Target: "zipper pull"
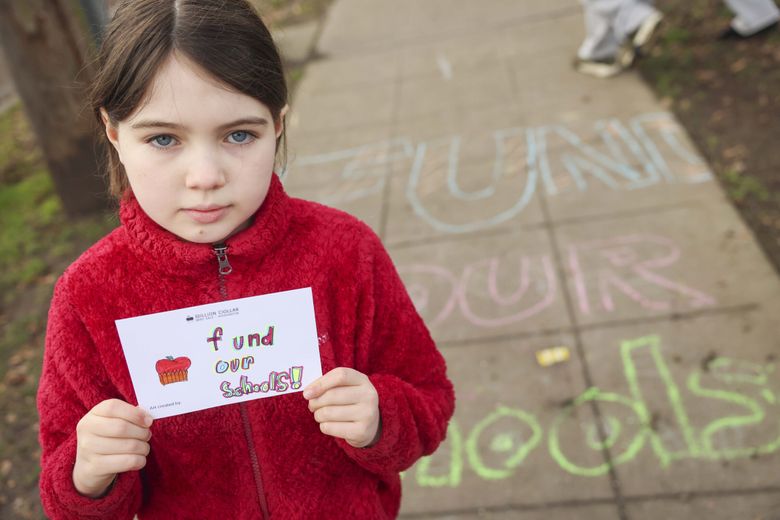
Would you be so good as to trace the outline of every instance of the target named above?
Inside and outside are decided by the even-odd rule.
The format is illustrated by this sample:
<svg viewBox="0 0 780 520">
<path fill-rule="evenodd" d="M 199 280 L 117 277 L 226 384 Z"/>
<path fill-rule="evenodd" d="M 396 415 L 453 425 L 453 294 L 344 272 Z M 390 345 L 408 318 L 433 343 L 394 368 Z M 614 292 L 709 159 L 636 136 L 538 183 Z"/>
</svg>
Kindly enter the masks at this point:
<svg viewBox="0 0 780 520">
<path fill-rule="evenodd" d="M 227 252 L 228 247 L 223 244 L 213 245 L 213 249 L 218 261 L 219 267 L 219 275 L 229 275 L 232 271 L 232 267 L 228 261 Z"/>
</svg>

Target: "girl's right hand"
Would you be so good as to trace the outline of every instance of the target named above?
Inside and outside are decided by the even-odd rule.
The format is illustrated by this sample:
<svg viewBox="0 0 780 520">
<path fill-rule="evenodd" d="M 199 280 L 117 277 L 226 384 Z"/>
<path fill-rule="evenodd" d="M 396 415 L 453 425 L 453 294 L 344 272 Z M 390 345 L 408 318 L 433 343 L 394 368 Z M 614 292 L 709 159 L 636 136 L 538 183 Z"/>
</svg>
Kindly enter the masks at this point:
<svg viewBox="0 0 780 520">
<path fill-rule="evenodd" d="M 101 402 L 91 409 L 77 424 L 77 452 L 72 477 L 76 489 L 83 495 L 94 498 L 104 494 L 118 473 L 140 469 L 145 466 L 150 447 L 152 417 L 142 409 L 117 399 L 110 399 Z"/>
</svg>

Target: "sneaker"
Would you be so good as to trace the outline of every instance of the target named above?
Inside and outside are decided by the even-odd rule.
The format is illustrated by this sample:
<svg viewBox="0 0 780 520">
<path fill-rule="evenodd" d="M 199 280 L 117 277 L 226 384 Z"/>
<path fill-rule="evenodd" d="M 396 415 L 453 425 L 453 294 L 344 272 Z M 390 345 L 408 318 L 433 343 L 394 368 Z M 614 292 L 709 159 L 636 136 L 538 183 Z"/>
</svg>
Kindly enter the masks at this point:
<svg viewBox="0 0 780 520">
<path fill-rule="evenodd" d="M 614 57 L 602 59 L 584 59 L 576 56 L 573 65 L 578 72 L 598 78 L 608 78 L 616 75 L 623 71 L 626 67 L 618 57 Z"/>
<path fill-rule="evenodd" d="M 651 39 L 654 32 L 663 18 L 663 16 L 659 11 L 655 11 L 646 17 L 635 31 L 628 36 L 634 49 L 635 53 L 640 53 Z"/>
<path fill-rule="evenodd" d="M 637 49 L 631 44 L 623 44 L 619 49 L 616 58 L 619 63 L 626 69 L 631 67 L 637 55 Z"/>
<path fill-rule="evenodd" d="M 636 30 L 629 34 L 627 38 L 620 47 L 616 57 L 617 61 L 621 64 L 624 69 L 630 68 L 637 56 L 641 56 L 646 46 L 651 39 L 655 31 L 663 17 L 660 12 L 654 11 L 643 20 Z"/>
<path fill-rule="evenodd" d="M 740 34 L 731 26 L 721 32 L 717 37 L 718 40 L 746 40 L 755 37 L 762 36 L 778 29 L 778 22 L 774 22 L 769 25 L 751 34 L 747 35 Z"/>
</svg>

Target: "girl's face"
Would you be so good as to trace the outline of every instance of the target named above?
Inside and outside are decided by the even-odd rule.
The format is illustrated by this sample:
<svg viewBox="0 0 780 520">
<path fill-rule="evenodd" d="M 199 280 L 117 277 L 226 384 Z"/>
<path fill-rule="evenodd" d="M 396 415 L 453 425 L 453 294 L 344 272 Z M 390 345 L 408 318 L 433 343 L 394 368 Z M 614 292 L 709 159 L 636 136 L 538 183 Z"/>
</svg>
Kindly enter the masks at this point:
<svg viewBox="0 0 780 520">
<path fill-rule="evenodd" d="M 282 130 L 281 122 L 287 107 L 282 112 L 277 125 L 266 105 L 252 97 L 232 91 L 185 58 L 172 54 L 157 73 L 150 87 L 147 101 L 126 119 L 113 126 L 102 112 L 108 138 L 116 149 L 126 172 L 132 191 L 146 214 L 160 226 L 185 240 L 198 243 L 217 243 L 245 228 L 264 200 L 272 177 L 277 139 Z"/>
</svg>

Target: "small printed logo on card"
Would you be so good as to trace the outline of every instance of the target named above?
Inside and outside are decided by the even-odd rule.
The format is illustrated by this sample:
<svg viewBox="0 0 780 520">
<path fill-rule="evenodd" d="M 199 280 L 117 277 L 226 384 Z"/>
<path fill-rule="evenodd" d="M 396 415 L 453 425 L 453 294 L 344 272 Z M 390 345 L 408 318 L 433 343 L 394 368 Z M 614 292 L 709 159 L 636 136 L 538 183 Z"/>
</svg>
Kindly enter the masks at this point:
<svg viewBox="0 0 780 520">
<path fill-rule="evenodd" d="M 210 311 L 202 313 L 197 313 L 193 315 L 186 315 L 186 322 L 198 322 L 205 321 L 218 318 L 223 318 L 228 316 L 232 316 L 239 315 L 239 309 L 236 307 L 228 307 L 230 308 L 219 309 L 215 311 Z"/>
</svg>

